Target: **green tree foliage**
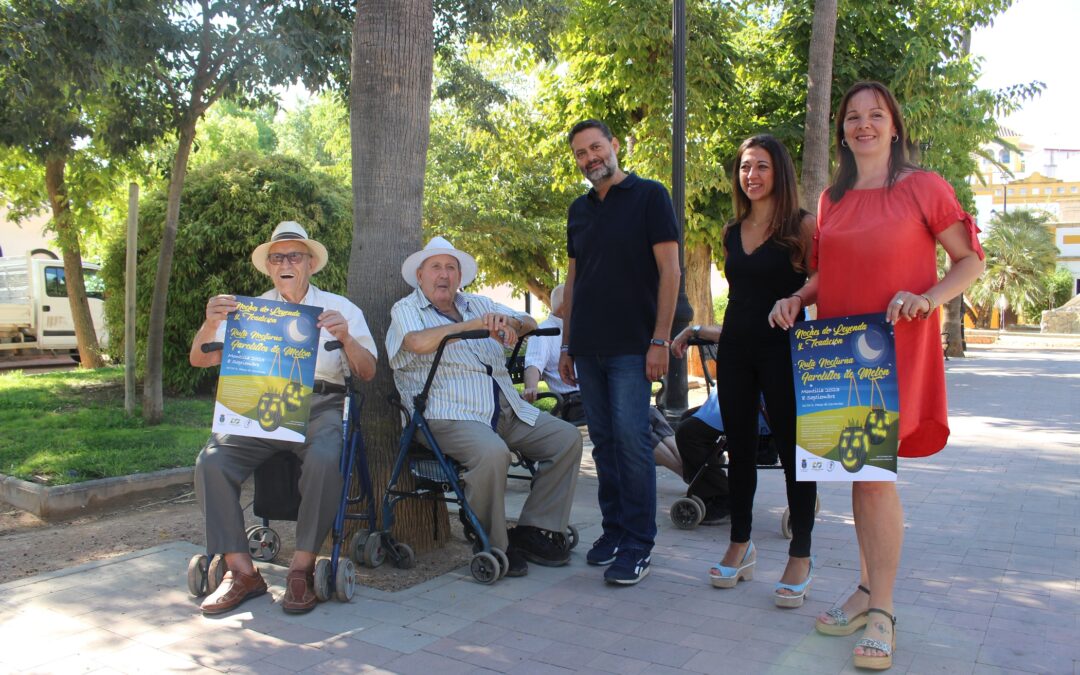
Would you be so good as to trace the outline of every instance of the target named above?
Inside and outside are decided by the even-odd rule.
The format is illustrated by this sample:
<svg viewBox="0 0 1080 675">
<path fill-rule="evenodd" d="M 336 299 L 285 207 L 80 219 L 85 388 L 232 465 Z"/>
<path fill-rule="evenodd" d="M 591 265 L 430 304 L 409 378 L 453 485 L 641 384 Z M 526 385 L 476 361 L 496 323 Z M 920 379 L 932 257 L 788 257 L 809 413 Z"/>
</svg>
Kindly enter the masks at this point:
<svg viewBox="0 0 1080 675">
<path fill-rule="evenodd" d="M 278 140 L 278 152 L 301 159 L 311 168 L 345 181 L 349 179 L 351 167 L 348 109 L 347 104 L 335 93 L 326 92 L 304 101 L 294 109 L 286 112 L 275 122 L 274 132 Z"/>
<path fill-rule="evenodd" d="M 1046 306 L 1041 309 L 1054 309 L 1060 307 L 1070 300 L 1073 296 L 1075 280 L 1071 271 L 1065 267 L 1058 267 L 1054 272 L 1046 277 L 1045 282 L 1048 301 Z"/>
<path fill-rule="evenodd" d="M 978 148 L 997 136 L 997 118 L 1007 114 L 1042 89 L 1042 82 L 1032 82 L 993 92 L 977 88 L 979 60 L 967 54 L 963 43 L 972 29 L 988 25 L 996 15 L 1008 8 L 1014 0 L 945 0 L 938 2 L 895 0 L 887 4 L 839 0 L 833 71 L 833 110 L 848 87 L 858 80 L 879 80 L 889 86 L 900 101 L 911 138 L 922 165 L 943 175 L 953 186 L 962 202 L 971 207 L 973 198 L 966 179 L 975 172 Z M 800 156 L 813 5 L 812 0 L 789 0 L 783 4 L 783 13 L 774 30 L 775 41 L 771 43 L 774 77 L 764 77 L 763 110 L 775 110 L 772 125 L 785 131 L 784 138 L 795 156 Z"/>
<path fill-rule="evenodd" d="M 163 380 L 167 390 L 184 394 L 214 386 L 217 370 L 192 368 L 187 359 L 192 336 L 204 319 L 206 300 L 217 293 L 257 296 L 273 287 L 270 279 L 253 268 L 249 254 L 259 244 L 267 240 L 274 226 L 282 220 L 296 220 L 329 249 L 329 264 L 312 279 L 317 286 L 340 294 L 345 292 L 349 245 L 352 235 L 350 194 L 346 186 L 310 170 L 297 159 L 244 152 L 193 170 L 186 184 L 185 201 L 189 206 L 182 213 L 176 240 L 175 270 L 165 337 Z M 138 286 L 148 289 L 154 280 L 167 205 L 167 192 L 160 188 L 143 199 L 140 208 Z M 125 241 L 121 235 L 111 242 L 102 274 L 108 288 L 124 288 Z M 109 348 L 116 356 L 123 355 L 123 293 L 113 293 L 106 298 L 106 319 L 113 337 Z M 138 353 L 143 354 L 150 310 L 150 295 L 142 292 L 138 297 L 137 317 Z"/>
<path fill-rule="evenodd" d="M 1046 309 L 1049 301 L 1046 279 L 1054 272 L 1058 251 L 1052 232 L 1047 226 L 1049 214 L 1015 209 L 1007 213 L 997 214 L 991 222 L 989 232 L 982 243 L 986 254 L 986 269 L 981 278 L 969 289 L 967 296 L 976 309 L 980 318 L 988 318 L 995 309 L 999 297 L 1004 295 L 1012 312 L 1016 313 L 1021 323 L 1038 321 L 1041 309 Z"/>
</svg>

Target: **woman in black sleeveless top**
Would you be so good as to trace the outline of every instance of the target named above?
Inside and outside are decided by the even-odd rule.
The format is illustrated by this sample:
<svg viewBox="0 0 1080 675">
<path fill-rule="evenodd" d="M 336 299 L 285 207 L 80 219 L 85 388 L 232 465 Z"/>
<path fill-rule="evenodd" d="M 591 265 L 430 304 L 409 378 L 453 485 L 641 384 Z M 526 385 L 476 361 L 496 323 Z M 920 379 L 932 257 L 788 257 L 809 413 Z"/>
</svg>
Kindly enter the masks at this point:
<svg viewBox="0 0 1080 675">
<path fill-rule="evenodd" d="M 718 588 L 733 588 L 740 579 L 751 580 L 757 555 L 750 538 L 753 503 L 757 479 L 755 462 L 758 443 L 759 396 L 763 395 L 785 475 L 792 534 L 788 563 L 774 592 L 775 603 L 782 607 L 799 607 L 803 603 L 813 575 L 813 563 L 810 552 L 817 484 L 796 481 L 794 459 L 795 425 L 794 383 L 787 331 L 769 327 L 768 316 L 776 300 L 793 295 L 805 282 L 815 220 L 811 214 L 799 208 L 793 163 L 785 147 L 773 136 L 763 134 L 744 140 L 737 153 L 733 178 L 734 219 L 724 228 L 725 275 L 729 284 L 729 299 L 722 326 L 690 327 L 673 341 L 673 350 L 681 356 L 691 335 L 718 340 L 717 371 L 717 394 L 729 452 L 731 528 L 730 544 L 722 560 L 710 569 L 710 581 Z"/>
</svg>

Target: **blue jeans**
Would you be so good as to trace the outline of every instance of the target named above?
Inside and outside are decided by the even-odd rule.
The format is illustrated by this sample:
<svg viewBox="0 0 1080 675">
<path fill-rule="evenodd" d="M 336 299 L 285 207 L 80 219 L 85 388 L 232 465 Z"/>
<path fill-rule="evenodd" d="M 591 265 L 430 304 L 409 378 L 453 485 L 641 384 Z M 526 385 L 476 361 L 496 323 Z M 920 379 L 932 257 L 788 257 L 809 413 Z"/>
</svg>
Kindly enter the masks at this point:
<svg viewBox="0 0 1080 675">
<path fill-rule="evenodd" d="M 603 520 L 604 533 L 621 541 L 621 547 L 642 549 L 647 552 L 652 549 L 656 533 L 656 482 L 655 463 L 649 429 L 649 415 L 651 384 L 645 376 L 645 354 L 605 356 L 575 356 L 574 360 L 582 396 L 599 484 L 598 498 Z"/>
</svg>

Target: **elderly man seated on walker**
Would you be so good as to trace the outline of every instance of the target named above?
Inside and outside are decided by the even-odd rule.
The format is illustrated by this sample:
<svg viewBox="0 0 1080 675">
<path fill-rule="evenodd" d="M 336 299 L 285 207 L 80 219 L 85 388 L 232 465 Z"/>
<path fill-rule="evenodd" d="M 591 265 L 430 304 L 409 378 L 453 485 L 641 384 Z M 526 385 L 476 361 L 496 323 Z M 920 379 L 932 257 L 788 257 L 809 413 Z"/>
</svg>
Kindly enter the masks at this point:
<svg viewBox="0 0 1080 675">
<path fill-rule="evenodd" d="M 422 389 L 439 344 L 445 336 L 467 330 L 487 329 L 490 339 L 452 341 L 447 345 L 430 391 L 425 416 L 440 450 L 463 465 L 466 498 L 490 537 L 491 546 L 505 551 L 509 561 L 508 576 L 525 576 L 528 561 L 547 566 L 565 565 L 570 555 L 551 540 L 551 532 L 564 533 L 568 524 L 582 449 L 582 436 L 573 426 L 531 406 L 518 394 L 506 369 L 504 347 L 537 327 L 531 316 L 514 311 L 483 296 L 458 291 L 476 278 L 477 266 L 474 257 L 453 247 L 445 238 L 435 237 L 421 250 L 409 256 L 402 265 L 403 279 L 416 290 L 393 305 L 385 346 L 402 402 L 411 410 L 413 399 Z M 515 529 L 507 531 L 504 498 L 512 450 L 537 463 L 537 471 Z"/>
<path fill-rule="evenodd" d="M 299 486 L 301 497 L 296 527 L 296 548 L 288 572 L 282 606 L 286 613 L 305 613 L 317 606 L 312 577 L 317 554 L 334 521 L 343 484 L 339 464 L 342 447 L 342 420 L 345 368 L 361 380 L 370 380 L 375 374 L 377 349 L 360 308 L 344 297 L 321 290 L 308 280 L 327 264 L 327 248 L 311 238 L 297 222 L 280 222 L 269 241 L 255 248 L 250 258 L 257 269 L 271 278 L 275 287 L 260 297 L 280 301 L 321 307 L 324 311 L 319 316 L 320 341 L 315 370 L 315 382 L 306 439 L 303 443 L 214 433 L 196 459 L 195 490 L 204 514 L 208 551 L 224 554 L 227 570 L 220 586 L 201 603 L 202 613 L 210 615 L 231 611 L 247 599 L 264 594 L 268 587 L 251 560 L 240 499 L 241 485 L 261 463 L 282 450 L 294 451 L 303 463 Z M 189 359 L 193 366 L 208 367 L 221 364 L 221 351 L 202 352 L 202 344 L 223 341 L 227 315 L 238 308 L 234 295 L 217 295 L 208 300 L 205 320 L 192 341 Z M 322 346 L 333 339 L 342 343 L 342 349 L 328 353 Z"/>
</svg>

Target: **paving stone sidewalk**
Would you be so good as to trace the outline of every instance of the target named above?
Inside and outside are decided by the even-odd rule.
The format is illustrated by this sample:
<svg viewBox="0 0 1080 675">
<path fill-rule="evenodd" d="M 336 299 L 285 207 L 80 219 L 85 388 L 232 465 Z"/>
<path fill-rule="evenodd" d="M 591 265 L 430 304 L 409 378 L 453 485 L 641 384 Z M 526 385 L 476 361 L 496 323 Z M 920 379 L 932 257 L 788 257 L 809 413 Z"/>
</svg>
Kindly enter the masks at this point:
<svg viewBox="0 0 1080 675">
<path fill-rule="evenodd" d="M 595 475 L 588 459 L 583 464 L 572 520 L 582 529 L 582 543 L 569 566 L 553 569 L 532 565 L 528 576 L 481 587 L 462 569 L 396 594 L 361 588 L 351 603 L 328 602 L 307 616 L 287 616 L 278 608 L 284 581 L 282 568 L 263 566 L 272 592 L 219 619 L 203 618 L 186 590 L 186 562 L 200 547 L 176 542 L 117 558 L 0 585 L 0 673 L 134 672 L 381 673 L 727 673 L 853 673 L 850 653 L 857 636 L 830 639 L 813 631 L 813 617 L 846 596 L 855 585 L 858 565 L 847 486 L 823 484 L 814 544 L 819 570 L 806 605 L 794 611 L 774 608 L 771 590 L 785 563 L 787 542 L 778 531 L 785 497 L 781 472 L 761 472 L 756 503 L 754 541 L 760 552 L 754 580 L 727 591 L 710 588 L 705 573 L 726 545 L 728 526 L 682 531 L 671 526 L 666 509 L 684 490 L 679 478 L 659 469 L 659 531 L 651 575 L 635 588 L 605 587 L 601 569 L 586 566 L 583 552 L 599 533 Z M 932 459 L 902 462 L 900 486 L 907 526 L 897 591 L 898 641 L 894 673 L 1080 672 L 1080 351 L 975 350 L 969 359 L 948 362 L 953 438 L 947 450 Z M 515 514 L 524 498 L 523 487 L 512 485 L 507 510 Z"/>
</svg>

